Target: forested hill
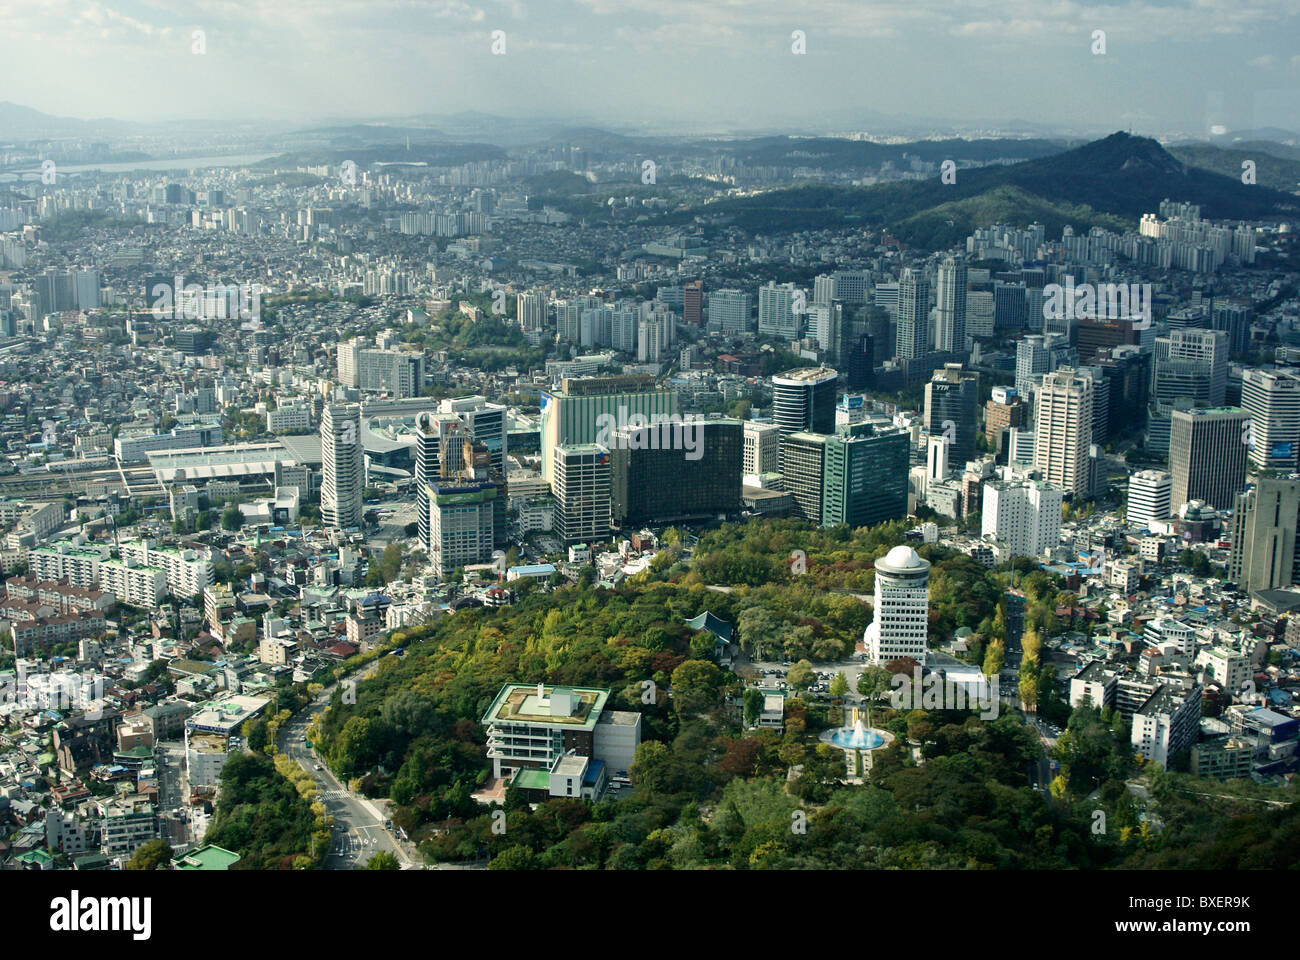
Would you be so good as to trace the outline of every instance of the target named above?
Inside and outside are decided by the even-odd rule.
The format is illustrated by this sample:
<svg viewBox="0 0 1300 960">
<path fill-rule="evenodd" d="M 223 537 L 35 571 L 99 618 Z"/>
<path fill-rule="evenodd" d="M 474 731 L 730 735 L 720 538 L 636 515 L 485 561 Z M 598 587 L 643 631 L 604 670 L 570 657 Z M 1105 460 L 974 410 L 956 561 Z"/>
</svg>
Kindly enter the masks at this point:
<svg viewBox="0 0 1300 960">
<path fill-rule="evenodd" d="M 839 725 L 839 708 L 827 698 L 804 694 L 787 701 L 784 731 L 746 729 L 738 679 L 712 662 L 713 637 L 687 629 L 682 622 L 707 609 L 737 625 L 743 644 L 796 660 L 837 658 L 849 652 L 870 617 L 867 605 L 841 591 L 871 593 L 874 559 L 902 540 L 901 523 L 853 531 L 779 520 L 724 527 L 703 536 L 688 567 L 674 534 L 649 570 L 611 591 L 583 583 L 553 590 L 530 581 L 513 607 L 462 610 L 433 625 L 397 632 L 389 642 L 406 647 L 404 657 L 384 657 L 375 676 L 358 684 L 354 706 L 335 700 L 314 735 L 333 769 L 371 794 L 393 798 L 395 819 L 433 860 L 468 860 L 492 855 L 494 867 L 663 868 L 1052 868 L 1284 866 L 1300 860 L 1300 806 L 1265 812 L 1257 802 L 1196 798 L 1185 775 L 1167 773 L 1134 757 L 1120 717 L 1062 704 L 1053 669 L 1030 659 L 1028 688 L 1041 713 L 1068 725 L 1059 752 L 1063 771 L 1050 796 L 1032 788 L 1028 777 L 1042 753 L 1037 738 L 1010 709 L 990 722 L 959 711 L 892 710 L 874 687 L 873 721 L 899 739 L 878 754 L 867 784 L 846 787 L 844 754 L 817 741 L 827 724 Z M 507 831 L 493 832 L 490 813 L 469 796 L 489 775 L 481 717 L 503 682 L 539 682 L 610 687 L 612 708 L 642 712 L 643 740 L 622 798 L 595 804 L 556 799 L 532 809 L 512 790 L 506 794 Z M 965 556 L 922 545 L 932 563 L 931 644 L 943 643 L 961 625 L 973 630 L 970 657 L 975 663 L 1004 642 L 1007 618 L 1000 604 L 1011 570 L 991 571 Z M 1058 603 L 1069 603 L 1053 577 L 1022 560 L 1017 584 L 1027 597 L 1025 645 L 1072 626 L 1055 620 Z M 1124 784 L 1145 779 L 1152 798 L 1142 803 Z M 806 552 L 807 573 L 788 561 L 793 549 Z M 805 834 L 790 831 L 795 810 L 808 819 Z M 1094 833 L 1095 809 L 1106 811 L 1107 831 Z M 924 762 L 916 765 L 908 741 L 917 743 Z M 658 694 L 645 700 L 646 680 Z"/>
<path fill-rule="evenodd" d="M 759 195 L 707 204 L 707 212 L 732 217 L 739 226 L 760 231 L 808 229 L 860 222 L 865 226 L 882 227 L 907 244 L 926 249 L 944 249 L 960 242 L 974 230 L 999 222 L 1022 227 L 1036 220 L 1046 225 L 1049 236 L 1058 235 L 1066 223 L 1083 233 L 1095 225 L 1117 230 L 1135 229 L 1141 213 L 1154 212 L 1165 198 L 1200 203 L 1204 218 L 1260 219 L 1294 216 L 1300 209 L 1297 195 L 1242 181 L 1239 165 L 1236 177 L 1204 169 L 1179 160 L 1153 140 L 1120 133 L 1066 151 L 1017 163 L 957 170 L 954 182 L 945 183 L 942 176 L 859 188 L 809 186 L 764 192 Z"/>
</svg>

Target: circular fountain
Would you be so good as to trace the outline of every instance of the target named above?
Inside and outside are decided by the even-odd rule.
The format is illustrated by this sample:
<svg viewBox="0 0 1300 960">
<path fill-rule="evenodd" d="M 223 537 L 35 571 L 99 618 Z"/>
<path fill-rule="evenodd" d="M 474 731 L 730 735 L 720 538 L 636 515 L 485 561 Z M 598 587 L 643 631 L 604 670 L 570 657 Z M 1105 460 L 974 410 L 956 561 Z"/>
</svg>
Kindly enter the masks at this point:
<svg viewBox="0 0 1300 960">
<path fill-rule="evenodd" d="M 845 751 L 846 779 L 851 782 L 861 782 L 862 776 L 871 768 L 871 752 L 889 744 L 895 738 L 889 732 L 869 727 L 869 713 L 866 723 L 859 714 L 859 707 L 845 707 L 845 724 L 838 728 L 826 731 L 820 737 L 821 741 Z"/>
<path fill-rule="evenodd" d="M 842 727 L 834 731 L 830 738 L 830 742 L 844 749 L 855 749 L 872 750 L 882 745 L 884 741 L 882 736 L 873 730 L 869 730 L 860 718 L 854 722 L 852 727 Z"/>
</svg>

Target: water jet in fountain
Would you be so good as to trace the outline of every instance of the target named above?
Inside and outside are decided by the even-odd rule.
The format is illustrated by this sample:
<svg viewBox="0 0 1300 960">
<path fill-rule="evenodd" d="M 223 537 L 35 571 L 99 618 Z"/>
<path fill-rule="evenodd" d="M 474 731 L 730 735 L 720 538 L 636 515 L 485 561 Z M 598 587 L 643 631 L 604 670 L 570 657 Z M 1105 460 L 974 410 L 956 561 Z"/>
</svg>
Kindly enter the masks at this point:
<svg viewBox="0 0 1300 960">
<path fill-rule="evenodd" d="M 831 737 L 831 742 L 844 749 L 859 749 L 870 750 L 879 747 L 883 742 L 883 738 L 877 733 L 867 728 L 859 717 L 852 727 L 842 727 L 834 732 Z"/>
</svg>

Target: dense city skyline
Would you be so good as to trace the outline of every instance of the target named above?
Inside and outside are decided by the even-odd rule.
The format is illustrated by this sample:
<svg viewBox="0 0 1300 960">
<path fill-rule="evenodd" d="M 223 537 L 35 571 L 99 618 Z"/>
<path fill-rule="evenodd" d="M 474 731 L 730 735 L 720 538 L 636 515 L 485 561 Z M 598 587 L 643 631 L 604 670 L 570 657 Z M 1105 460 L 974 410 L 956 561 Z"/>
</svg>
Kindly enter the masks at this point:
<svg viewBox="0 0 1300 960">
<path fill-rule="evenodd" d="M 436 1 L 86 0 L 37 6 L 0 0 L 0 191 L 0 892 L 18 925 L 188 943 L 204 921 L 194 904 L 254 909 L 297 938 L 366 936 L 413 898 L 441 904 L 439 887 L 493 886 L 480 911 L 559 940 L 559 912 L 624 921 L 669 901 L 654 889 L 665 871 L 943 871 L 982 879 L 928 909 L 1004 920 L 1005 937 L 1260 933 L 1285 924 L 1286 885 L 1241 878 L 1300 862 L 1300 26 L 1293 1 L 935 2 Z M 873 893 L 855 933 L 872 947 L 903 922 Z M 643 872 L 648 896 L 568 880 L 576 870 Z M 179 873 L 235 871 L 216 901 Z M 213 934 L 227 951 L 248 944 L 242 920 Z M 522 878 L 464 878 L 462 871 L 556 871 Z M 337 916 L 312 909 L 364 881 Z M 525 926 L 521 900 L 549 914 Z"/>
</svg>

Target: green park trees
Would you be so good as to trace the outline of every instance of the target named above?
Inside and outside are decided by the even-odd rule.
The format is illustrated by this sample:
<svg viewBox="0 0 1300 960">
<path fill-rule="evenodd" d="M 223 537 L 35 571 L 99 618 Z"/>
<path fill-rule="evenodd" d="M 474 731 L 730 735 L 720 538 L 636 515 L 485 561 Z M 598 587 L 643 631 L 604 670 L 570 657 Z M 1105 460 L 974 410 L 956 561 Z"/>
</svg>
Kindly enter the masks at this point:
<svg viewBox="0 0 1300 960">
<path fill-rule="evenodd" d="M 811 686 L 815 677 L 812 663 L 806 659 L 800 659 L 789 668 L 786 678 L 790 686 L 794 689 L 804 691 Z"/>
</svg>

